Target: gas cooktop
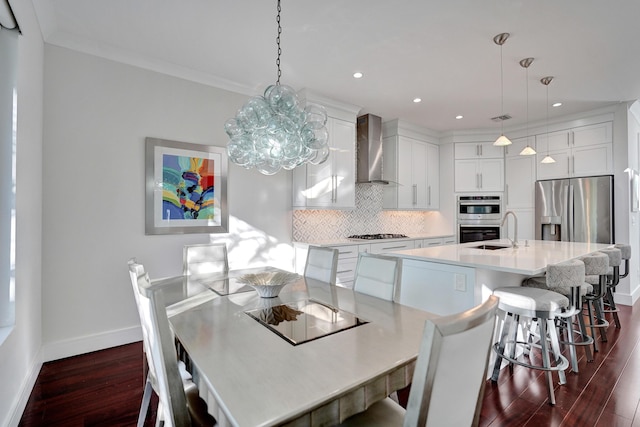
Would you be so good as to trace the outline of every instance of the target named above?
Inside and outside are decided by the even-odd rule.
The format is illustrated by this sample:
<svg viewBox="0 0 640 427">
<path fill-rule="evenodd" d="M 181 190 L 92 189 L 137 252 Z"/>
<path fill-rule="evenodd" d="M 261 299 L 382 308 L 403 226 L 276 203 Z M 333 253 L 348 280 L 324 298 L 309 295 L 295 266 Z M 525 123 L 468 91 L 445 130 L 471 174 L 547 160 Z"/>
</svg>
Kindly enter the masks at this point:
<svg viewBox="0 0 640 427">
<path fill-rule="evenodd" d="M 361 240 L 376 240 L 381 239 L 404 238 L 408 238 L 408 236 L 401 234 L 380 233 L 378 234 L 370 234 L 354 235 L 348 236 L 348 239 Z"/>
</svg>

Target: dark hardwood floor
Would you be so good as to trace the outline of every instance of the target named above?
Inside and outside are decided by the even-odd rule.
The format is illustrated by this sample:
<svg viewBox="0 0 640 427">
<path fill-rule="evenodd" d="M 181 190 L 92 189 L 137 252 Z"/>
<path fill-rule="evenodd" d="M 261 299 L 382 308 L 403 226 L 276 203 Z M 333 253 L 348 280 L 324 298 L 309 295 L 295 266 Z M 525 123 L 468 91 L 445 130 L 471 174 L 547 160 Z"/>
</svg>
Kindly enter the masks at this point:
<svg viewBox="0 0 640 427">
<path fill-rule="evenodd" d="M 587 363 L 583 354 L 579 364 L 580 373 L 567 372 L 567 384 L 555 387 L 557 403 L 554 407 L 548 404 L 546 389 L 540 372 L 516 366 L 512 374 L 503 369 L 498 384 L 487 382 L 480 426 L 613 426 L 640 427 L 640 301 L 633 307 L 621 306 L 622 329 L 608 328 L 608 343 L 601 343 L 600 353 L 596 353 L 594 362 Z M 19 426 L 134 426 L 137 420 L 143 385 L 142 371 L 143 367 L 141 343 L 135 343 L 46 363 L 42 367 Z M 157 400 L 154 395 L 145 425 L 154 425 Z"/>
</svg>

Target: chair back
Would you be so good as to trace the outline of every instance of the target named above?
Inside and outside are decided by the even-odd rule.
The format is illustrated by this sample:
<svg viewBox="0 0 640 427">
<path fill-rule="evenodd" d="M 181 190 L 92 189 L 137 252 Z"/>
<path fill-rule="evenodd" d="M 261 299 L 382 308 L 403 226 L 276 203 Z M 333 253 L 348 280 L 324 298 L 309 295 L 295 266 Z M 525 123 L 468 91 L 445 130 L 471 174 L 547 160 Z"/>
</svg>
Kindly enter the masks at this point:
<svg viewBox="0 0 640 427">
<path fill-rule="evenodd" d="M 163 293 L 160 289 L 153 290 L 148 274 L 144 273 L 144 268 L 133 259 L 129 263 L 130 273 L 133 285 L 135 275 L 135 285 L 134 290 L 143 333 L 143 338 L 149 371 L 155 381 L 154 390 L 157 392 L 162 413 L 157 415 L 164 420 L 166 425 L 179 427 L 191 425 L 183 383 L 179 370 L 175 345 L 170 328 L 165 306 Z"/>
<path fill-rule="evenodd" d="M 304 277 L 313 279 L 334 285 L 336 284 L 337 267 L 339 251 L 333 248 L 313 246 L 309 246 L 304 272 Z"/>
<path fill-rule="evenodd" d="M 353 291 L 366 294 L 390 301 L 395 301 L 399 300 L 402 263 L 401 258 L 367 253 L 360 253 L 358 259 L 354 280 Z"/>
<path fill-rule="evenodd" d="M 226 244 L 222 243 L 216 244 L 207 244 L 185 245 L 183 251 L 183 275 L 190 275 L 206 274 L 220 272 L 226 272 L 229 270 L 228 263 L 228 257 Z"/>
<path fill-rule="evenodd" d="M 128 262 L 130 278 L 137 309 L 140 319 L 143 338 L 143 349 L 146 357 L 148 358 L 150 347 L 150 343 L 148 335 L 149 325 L 148 319 L 149 319 L 148 307 L 144 302 L 141 304 L 141 298 L 138 286 L 138 279 L 145 275 L 144 265 L 138 263 L 135 258 L 131 258 Z M 157 384 L 155 374 L 155 370 L 147 363 L 149 371 L 149 378 L 154 386 Z"/>
<path fill-rule="evenodd" d="M 629 273 L 629 267 L 631 255 L 631 246 L 627 244 L 615 243 L 614 247 L 620 250 L 622 258 L 625 266 L 624 273 L 620 272 L 620 278 L 626 278 Z"/>
<path fill-rule="evenodd" d="M 465 312 L 426 321 L 425 327 L 413 377 L 404 423 L 404 427 L 425 426 L 478 426 L 484 390 L 498 302 L 498 297 L 491 296 L 484 303 Z"/>
</svg>

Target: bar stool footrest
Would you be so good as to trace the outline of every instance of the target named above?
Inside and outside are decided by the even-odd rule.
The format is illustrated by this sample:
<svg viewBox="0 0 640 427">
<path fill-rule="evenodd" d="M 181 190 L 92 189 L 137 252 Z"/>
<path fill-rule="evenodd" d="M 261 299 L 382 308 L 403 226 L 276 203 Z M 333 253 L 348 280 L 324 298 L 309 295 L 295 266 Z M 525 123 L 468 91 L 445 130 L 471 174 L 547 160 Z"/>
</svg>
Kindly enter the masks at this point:
<svg viewBox="0 0 640 427">
<path fill-rule="evenodd" d="M 560 361 L 556 361 L 556 365 L 554 366 L 547 367 L 539 365 L 533 365 L 511 357 L 505 354 L 501 354 L 499 351 L 499 343 L 495 343 L 493 346 L 493 349 L 497 356 L 511 363 L 529 368 L 534 369 L 545 371 L 563 371 L 568 368 L 569 364 L 568 359 L 562 355 L 559 355 Z M 532 343 L 521 341 L 515 341 L 509 340 L 504 342 L 509 345 L 519 345 L 527 347 L 531 347 Z M 527 357 L 525 353 L 522 357 Z"/>
</svg>

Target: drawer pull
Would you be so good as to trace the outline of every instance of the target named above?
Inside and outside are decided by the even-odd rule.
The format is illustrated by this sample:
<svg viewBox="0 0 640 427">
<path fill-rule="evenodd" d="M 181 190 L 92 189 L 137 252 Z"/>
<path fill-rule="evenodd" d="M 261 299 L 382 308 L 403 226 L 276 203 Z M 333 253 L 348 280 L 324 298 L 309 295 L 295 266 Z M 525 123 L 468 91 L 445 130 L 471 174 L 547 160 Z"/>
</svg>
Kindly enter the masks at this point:
<svg viewBox="0 0 640 427">
<path fill-rule="evenodd" d="M 337 271 L 337 274 L 342 274 L 352 272 L 355 270 L 340 270 L 342 271 Z"/>
<path fill-rule="evenodd" d="M 402 246 L 398 246 L 386 247 L 381 250 L 401 249 L 407 249 L 408 247 L 404 245 L 400 245 Z"/>
</svg>

